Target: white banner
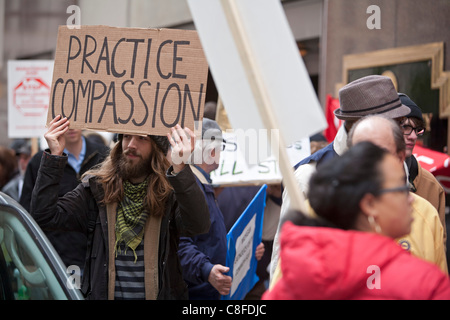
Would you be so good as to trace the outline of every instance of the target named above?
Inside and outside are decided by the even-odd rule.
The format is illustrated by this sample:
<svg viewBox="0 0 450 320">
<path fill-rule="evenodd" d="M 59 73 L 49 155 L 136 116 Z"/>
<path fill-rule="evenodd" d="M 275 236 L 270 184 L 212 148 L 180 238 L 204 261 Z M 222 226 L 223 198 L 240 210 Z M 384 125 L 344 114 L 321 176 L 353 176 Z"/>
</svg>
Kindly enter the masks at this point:
<svg viewBox="0 0 450 320">
<path fill-rule="evenodd" d="M 51 84 L 53 72 L 53 60 L 12 60 L 8 62 L 8 138 L 27 138 L 40 137 L 47 131 L 45 127 L 49 102 Z"/>
<path fill-rule="evenodd" d="M 253 184 L 258 185 L 262 184 L 281 183 L 282 177 L 278 163 L 275 156 L 271 155 L 255 165 L 248 165 L 244 158 L 244 154 L 237 138 L 236 133 L 227 132 L 223 132 L 223 136 L 226 141 L 224 150 L 221 152 L 219 168 L 213 171 L 210 175 L 214 185 L 238 185 Z M 292 167 L 306 157 L 310 155 L 310 143 L 309 138 L 305 138 L 287 146 L 287 151 Z M 246 149 L 251 153 L 255 151 L 251 149 L 257 145 L 248 140 L 249 143 Z"/>
<path fill-rule="evenodd" d="M 187 0 L 216 85 L 233 129 L 274 130 L 279 130 L 279 138 L 275 147 L 272 143 L 271 148 L 279 164 L 285 186 L 291 197 L 291 209 L 306 210 L 303 195 L 298 184 L 295 180 L 294 173 L 285 150 L 286 146 L 326 129 L 327 125 L 324 115 L 282 7 L 280 0 Z M 245 157 L 253 153 L 244 153 Z M 257 145 L 262 147 L 263 143 Z"/>
<path fill-rule="evenodd" d="M 261 78 L 266 88 L 266 92 L 271 101 L 272 111 L 276 119 L 280 133 L 287 145 L 319 132 L 327 127 L 325 117 L 307 71 L 279 0 L 239 0 L 234 2 L 239 12 L 243 25 L 238 26 L 240 33 L 247 35 L 248 45 L 251 50 L 252 60 L 259 73 L 253 76 Z M 250 81 L 246 73 L 246 67 L 240 57 L 243 49 L 237 46 L 221 0 L 187 0 L 216 85 L 233 129 L 267 129 L 260 115 L 260 109 L 252 92 Z"/>
</svg>

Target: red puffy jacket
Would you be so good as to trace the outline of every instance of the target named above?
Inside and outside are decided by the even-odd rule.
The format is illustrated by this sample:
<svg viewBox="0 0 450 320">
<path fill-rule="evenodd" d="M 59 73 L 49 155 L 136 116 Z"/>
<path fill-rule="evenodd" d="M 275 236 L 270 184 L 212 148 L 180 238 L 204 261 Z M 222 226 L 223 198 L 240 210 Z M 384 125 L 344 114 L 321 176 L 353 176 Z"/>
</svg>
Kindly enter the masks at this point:
<svg viewBox="0 0 450 320">
<path fill-rule="evenodd" d="M 450 299 L 450 282 L 448 277 L 436 266 L 413 256 L 398 246 L 394 240 L 374 233 L 315 227 L 300 227 L 288 222 L 283 227 L 281 238 L 281 250 L 280 257 L 282 276 L 272 289 L 264 294 L 263 299 L 269 300 L 274 299 L 284 300 L 289 299 Z"/>
</svg>

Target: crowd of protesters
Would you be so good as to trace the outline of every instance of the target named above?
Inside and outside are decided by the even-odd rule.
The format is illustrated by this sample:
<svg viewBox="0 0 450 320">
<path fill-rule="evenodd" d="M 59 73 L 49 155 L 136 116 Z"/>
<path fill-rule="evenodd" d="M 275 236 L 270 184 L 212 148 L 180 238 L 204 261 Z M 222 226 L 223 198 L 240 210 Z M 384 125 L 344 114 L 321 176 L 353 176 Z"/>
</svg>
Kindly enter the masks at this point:
<svg viewBox="0 0 450 320">
<path fill-rule="evenodd" d="M 8 148 L 0 147 L 0 188 L 27 209 L 45 232 L 66 265 L 78 265 L 82 271 L 81 291 L 87 299 L 217 299 L 229 293 L 233 279 L 225 262 L 227 249 L 226 234 L 259 189 L 245 186 L 221 188 L 213 185 L 210 173 L 217 169 L 224 141 L 221 128 L 214 119 L 214 107 L 205 106 L 202 135 L 198 141 L 191 130 L 176 125 L 164 136 L 119 134 L 110 145 L 97 142 L 80 131 L 69 129 L 70 120 L 57 116 L 51 121 L 45 136 L 48 148 L 33 155 L 28 141 L 16 141 Z M 344 121 L 333 142 L 320 148 L 295 166 L 295 177 L 306 198 L 307 213 L 291 209 L 288 190 L 283 190 L 282 185 L 270 185 L 266 200 L 262 242 L 254 251 L 260 280 L 246 299 L 450 299 L 450 284 L 446 254 L 445 192 L 433 175 L 420 166 L 412 153 L 417 140 L 426 131 L 421 110 L 406 94 L 397 92 L 388 77 L 374 75 L 361 78 L 346 85 L 339 92 L 340 107 L 334 115 Z"/>
</svg>

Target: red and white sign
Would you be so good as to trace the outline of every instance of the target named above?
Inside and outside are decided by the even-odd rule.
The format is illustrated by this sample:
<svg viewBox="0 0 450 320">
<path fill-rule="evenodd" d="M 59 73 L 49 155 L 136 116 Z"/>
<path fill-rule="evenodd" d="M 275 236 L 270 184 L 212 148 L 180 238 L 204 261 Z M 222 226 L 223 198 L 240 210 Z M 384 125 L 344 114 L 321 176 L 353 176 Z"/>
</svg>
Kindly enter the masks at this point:
<svg viewBox="0 0 450 320">
<path fill-rule="evenodd" d="M 52 80 L 53 68 L 53 60 L 14 60 L 8 62 L 8 134 L 9 138 L 23 138 L 40 137 L 45 133 L 46 129 L 45 127 L 50 94 L 50 85 Z"/>
<path fill-rule="evenodd" d="M 24 116 L 39 116 L 46 112 L 48 108 L 48 99 L 50 91 L 50 88 L 46 82 L 42 79 L 38 77 L 30 77 L 28 78 L 24 78 L 13 90 L 13 106 L 19 110 Z"/>
<path fill-rule="evenodd" d="M 433 174 L 443 187 L 446 193 L 450 195 L 450 156 L 444 153 L 439 152 L 432 150 L 416 145 L 414 148 L 414 155 L 420 163 L 423 168 L 429 171 Z"/>
<path fill-rule="evenodd" d="M 324 135 L 328 142 L 331 143 L 334 139 L 340 126 L 342 125 L 343 121 L 337 118 L 334 114 L 335 110 L 340 108 L 339 99 L 335 98 L 334 99 L 331 95 L 327 95 L 326 100 L 326 113 L 325 111 L 326 118 L 328 125 L 327 129 L 324 130 Z"/>
</svg>

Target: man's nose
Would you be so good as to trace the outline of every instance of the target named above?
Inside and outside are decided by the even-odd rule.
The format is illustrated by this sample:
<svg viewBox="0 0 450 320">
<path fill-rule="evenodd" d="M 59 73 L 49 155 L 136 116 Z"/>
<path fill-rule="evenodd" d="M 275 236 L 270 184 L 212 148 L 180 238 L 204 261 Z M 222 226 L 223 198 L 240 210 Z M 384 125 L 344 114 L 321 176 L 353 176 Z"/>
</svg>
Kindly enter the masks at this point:
<svg viewBox="0 0 450 320">
<path fill-rule="evenodd" d="M 132 136 L 129 142 L 128 147 L 129 148 L 136 149 L 137 147 L 137 136 Z"/>
</svg>

